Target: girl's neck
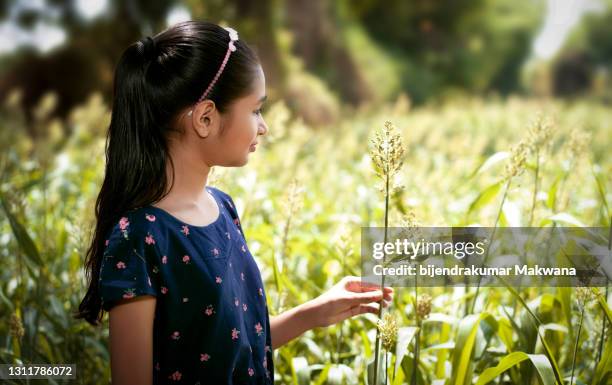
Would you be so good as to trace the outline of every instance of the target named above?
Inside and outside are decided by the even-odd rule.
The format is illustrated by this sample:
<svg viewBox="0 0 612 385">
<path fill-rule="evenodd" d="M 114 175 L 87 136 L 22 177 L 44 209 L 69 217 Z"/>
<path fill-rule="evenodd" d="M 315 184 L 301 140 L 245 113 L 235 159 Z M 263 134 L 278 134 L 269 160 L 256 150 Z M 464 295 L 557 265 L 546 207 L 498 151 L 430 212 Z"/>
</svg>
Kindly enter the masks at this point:
<svg viewBox="0 0 612 385">
<path fill-rule="evenodd" d="M 155 205 L 162 207 L 162 204 L 169 207 L 184 209 L 192 207 L 199 207 L 206 206 L 210 200 L 206 191 L 207 180 L 211 167 L 205 164 L 201 159 L 197 159 L 185 149 L 179 149 L 174 152 L 171 148 L 170 155 L 173 161 L 167 163 L 167 172 L 168 188 L 172 187 L 168 194 Z M 174 176 L 172 172 L 172 165 L 174 169 Z"/>
</svg>

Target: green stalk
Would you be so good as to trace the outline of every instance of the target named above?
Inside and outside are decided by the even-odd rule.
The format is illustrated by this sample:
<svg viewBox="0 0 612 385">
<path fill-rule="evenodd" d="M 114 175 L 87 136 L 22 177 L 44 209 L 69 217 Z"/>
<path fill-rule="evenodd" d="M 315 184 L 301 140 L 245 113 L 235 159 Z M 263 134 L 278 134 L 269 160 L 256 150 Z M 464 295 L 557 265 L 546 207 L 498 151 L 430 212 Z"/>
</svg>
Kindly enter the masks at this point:
<svg viewBox="0 0 612 385">
<path fill-rule="evenodd" d="M 389 194 L 389 168 L 388 163 L 385 166 L 385 203 L 384 226 L 384 244 L 388 243 L 387 242 L 388 218 Z M 380 330 L 378 327 L 376 332 L 375 347 L 374 375 L 374 385 L 378 385 L 378 363 L 380 348 Z M 382 317 L 383 305 L 384 298 L 378 303 L 380 304 L 378 314 L 378 318 L 381 319 Z M 381 274 L 381 290 L 384 294 L 384 288 L 385 274 Z M 386 254 L 385 256 L 383 252 L 383 265 L 385 264 Z"/>
<path fill-rule="evenodd" d="M 605 337 L 607 319 L 604 308 L 602 311 L 602 326 L 600 339 L 598 349 L 597 361 L 595 362 L 600 362 L 602 356 Z M 608 245 L 608 251 L 612 256 L 612 217 L 610 217 L 610 231 Z M 605 300 L 607 301 L 609 292 L 609 280 L 606 280 L 605 296 Z"/>
<path fill-rule="evenodd" d="M 385 353 L 385 385 L 387 385 L 388 377 L 388 355 L 386 351 Z"/>
<path fill-rule="evenodd" d="M 570 385 L 573 385 L 574 377 L 575 366 L 576 362 L 578 346 L 580 335 L 584 317 L 585 308 L 585 304 L 582 304 L 581 314 L 579 324 L 579 326 L 575 342 L 573 354 L 572 367 L 570 381 Z"/>
<path fill-rule="evenodd" d="M 606 330 L 607 318 L 605 314 L 605 310 L 602 309 L 602 313 L 604 313 L 602 316 L 602 326 L 598 350 L 597 361 L 596 359 L 595 366 L 596 366 L 598 362 L 600 362 L 602 356 Z M 608 296 L 609 282 L 606 282 L 605 297 L 607 301 Z"/>
<path fill-rule="evenodd" d="M 539 167 L 540 162 L 539 161 L 539 148 L 536 148 L 536 162 L 535 175 L 534 188 L 532 200 L 532 204 L 529 222 L 527 227 L 531 227 L 534 219 L 534 215 L 536 204 L 538 187 Z"/>
<path fill-rule="evenodd" d="M 417 327 L 419 328 L 415 335 L 415 353 L 413 363 L 413 369 L 411 379 L 411 385 L 416 385 L 417 381 L 417 374 L 419 357 L 420 349 L 420 333 L 421 321 L 417 310 L 418 302 L 418 288 L 417 275 L 415 275 L 415 284 L 414 288 L 415 302 L 415 314 Z"/>
<path fill-rule="evenodd" d="M 490 248 L 492 244 L 499 220 L 501 216 L 502 211 L 511 183 L 511 178 L 509 178 L 505 186 L 503 195 L 502 199 L 493 228 L 490 241 L 487 248 L 483 261 L 483 265 L 485 263 L 489 253 Z M 482 278 L 480 275 L 479 278 L 478 283 L 474 297 L 472 301 L 471 311 L 469 312 L 473 313 L 479 292 L 480 287 Z"/>
</svg>

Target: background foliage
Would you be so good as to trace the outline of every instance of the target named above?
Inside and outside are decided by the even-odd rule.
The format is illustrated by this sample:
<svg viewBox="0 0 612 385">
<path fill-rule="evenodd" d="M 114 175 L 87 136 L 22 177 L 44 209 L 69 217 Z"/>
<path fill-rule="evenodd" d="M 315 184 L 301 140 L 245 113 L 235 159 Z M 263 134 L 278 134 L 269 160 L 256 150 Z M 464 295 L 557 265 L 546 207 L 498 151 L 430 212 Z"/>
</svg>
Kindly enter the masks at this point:
<svg viewBox="0 0 612 385">
<path fill-rule="evenodd" d="M 532 41 L 544 17 L 547 4 L 529 1 L 441 2 L 308 2 L 268 0 L 259 2 L 181 2 L 194 18 L 223 19 L 260 47 L 272 102 L 263 114 L 271 131 L 244 169 L 214 169 L 210 183 L 231 194 L 238 206 L 249 245 L 263 273 L 272 315 L 316 297 L 344 275 L 360 275 L 359 227 L 383 225 L 384 199 L 368 153 L 368 139 L 389 120 L 396 126 L 406 149 L 390 203 L 389 222 L 392 226 L 412 221 L 429 226 L 493 226 L 500 211 L 498 226 L 535 226 L 610 226 L 612 186 L 610 83 L 609 10 L 587 17 L 572 33 L 557 55 L 542 64 L 536 78 L 525 76 L 524 62 L 530 57 Z M 0 85 L 2 108 L 0 115 L 0 357 L 2 363 L 77 363 L 81 376 L 78 383 L 104 383 L 109 377 L 108 332 L 71 318 L 84 293 L 83 260 L 93 222 L 93 209 L 103 172 L 105 131 L 109 122 L 109 89 L 113 65 L 124 46 L 144 35 L 160 29 L 175 2 L 111 2 L 105 17 L 82 21 L 67 2 L 52 1 L 61 10 L 56 19 L 69 32 L 66 44 L 44 55 L 26 47 L 2 56 Z M 443 288 L 398 289 L 389 314 L 395 315 L 396 339 L 387 358 L 389 383 L 460 384 L 493 382 L 500 384 L 606 384 L 612 381 L 612 348 L 609 289 L 581 290 L 570 288 L 483 288 L 473 304 L 474 290 Z M 315 329 L 275 352 L 276 377 L 279 384 L 365 383 L 373 359 L 377 317 L 367 314 L 329 328 Z M 506 155 L 524 138 L 538 115 L 552 118 L 552 131 L 537 159 L 530 152 L 505 196 L 498 186 L 511 159 Z M 35 11 L 20 16 L 20 23 L 33 25 L 45 15 Z M 11 5 L 2 2 L 3 15 L 8 17 Z M 569 57 L 588 57 L 587 62 L 573 61 Z M 588 82 L 569 82 L 573 75 Z M 56 68 L 82 69 L 57 73 Z"/>
</svg>

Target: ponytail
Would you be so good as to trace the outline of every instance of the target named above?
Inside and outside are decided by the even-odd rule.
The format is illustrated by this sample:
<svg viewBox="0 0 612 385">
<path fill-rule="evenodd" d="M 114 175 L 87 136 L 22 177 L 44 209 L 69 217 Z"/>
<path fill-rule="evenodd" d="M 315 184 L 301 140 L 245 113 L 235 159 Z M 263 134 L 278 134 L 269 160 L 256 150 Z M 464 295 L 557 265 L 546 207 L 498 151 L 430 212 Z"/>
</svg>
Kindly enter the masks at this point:
<svg viewBox="0 0 612 385">
<path fill-rule="evenodd" d="M 165 194 L 166 180 L 166 161 L 168 157 L 167 145 L 161 130 L 155 123 L 156 119 L 148 95 L 146 79 L 151 62 L 147 57 L 144 47 L 146 43 L 139 41 L 128 48 L 121 57 L 117 66 L 114 81 L 114 99 L 111 120 L 106 143 L 106 164 L 105 175 L 95 208 L 96 224 L 92 242 L 87 252 L 86 268 L 89 280 L 94 283 L 98 282 L 106 236 L 113 226 L 127 210 L 159 200 Z M 77 318 L 83 318 L 94 325 L 102 319 L 102 305 L 97 284 L 90 285 L 87 292 L 79 307 Z"/>
</svg>

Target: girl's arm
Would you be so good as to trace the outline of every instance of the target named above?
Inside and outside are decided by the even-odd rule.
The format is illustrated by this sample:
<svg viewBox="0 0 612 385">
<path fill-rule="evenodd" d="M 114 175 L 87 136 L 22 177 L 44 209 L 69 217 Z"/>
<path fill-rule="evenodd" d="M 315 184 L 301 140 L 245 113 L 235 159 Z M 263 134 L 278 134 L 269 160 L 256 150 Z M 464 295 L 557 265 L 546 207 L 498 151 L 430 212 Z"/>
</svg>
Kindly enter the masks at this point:
<svg viewBox="0 0 612 385">
<path fill-rule="evenodd" d="M 272 349 L 276 349 L 302 334 L 306 331 L 316 327 L 328 326 L 339 322 L 356 315 L 368 312 L 378 314 L 380 300 L 385 308 L 393 297 L 393 289 L 389 287 L 384 287 L 384 298 L 379 286 L 371 283 L 361 282 L 361 277 L 351 276 L 346 276 L 329 290 L 316 298 L 280 314 L 276 316 L 270 317 L 270 322 L 272 345 Z"/>
<path fill-rule="evenodd" d="M 113 385 L 152 385 L 153 361 L 153 325 L 156 297 L 145 295 L 122 301 L 112 307 L 109 313 L 109 327 L 111 350 L 111 373 Z"/>
<path fill-rule="evenodd" d="M 312 311 L 309 307 L 309 302 L 298 306 L 275 316 L 270 317 L 271 338 L 272 342 L 272 349 L 275 349 L 283 345 L 302 334 L 306 331 L 314 327 L 314 321 L 308 318 L 312 316 Z"/>
</svg>

